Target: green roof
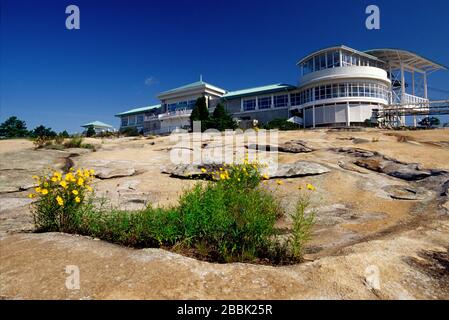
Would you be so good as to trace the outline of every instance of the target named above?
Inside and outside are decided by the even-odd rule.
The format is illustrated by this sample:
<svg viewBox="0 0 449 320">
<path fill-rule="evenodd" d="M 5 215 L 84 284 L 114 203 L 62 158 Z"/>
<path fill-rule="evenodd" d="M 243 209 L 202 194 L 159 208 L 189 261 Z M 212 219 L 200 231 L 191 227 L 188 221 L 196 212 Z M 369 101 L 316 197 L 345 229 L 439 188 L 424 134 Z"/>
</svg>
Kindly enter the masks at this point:
<svg viewBox="0 0 449 320">
<path fill-rule="evenodd" d="M 100 127 L 109 128 L 113 128 L 112 126 L 102 122 L 98 121 L 94 121 L 89 123 L 88 123 L 81 126 L 81 127 L 85 127 L 85 128 L 93 126 L 91 127 Z"/>
<path fill-rule="evenodd" d="M 225 92 L 225 90 L 210 84 L 201 80 L 182 86 L 166 91 L 163 92 L 158 95 L 159 96 L 168 94 L 173 93 L 178 91 L 182 91 L 195 88 L 198 87 L 207 86 L 217 90 Z"/>
<path fill-rule="evenodd" d="M 275 84 L 257 87 L 234 91 L 229 92 L 222 96 L 223 99 L 232 99 L 240 97 L 256 95 L 256 94 L 271 93 L 296 89 L 296 87 L 288 84 L 284 84 L 280 83 L 279 84 Z"/>
<path fill-rule="evenodd" d="M 160 104 L 156 105 L 155 105 L 138 108 L 133 109 L 123 112 L 114 115 L 118 117 L 128 115 L 132 115 L 142 113 L 158 108 L 162 107 L 161 106 Z"/>
</svg>

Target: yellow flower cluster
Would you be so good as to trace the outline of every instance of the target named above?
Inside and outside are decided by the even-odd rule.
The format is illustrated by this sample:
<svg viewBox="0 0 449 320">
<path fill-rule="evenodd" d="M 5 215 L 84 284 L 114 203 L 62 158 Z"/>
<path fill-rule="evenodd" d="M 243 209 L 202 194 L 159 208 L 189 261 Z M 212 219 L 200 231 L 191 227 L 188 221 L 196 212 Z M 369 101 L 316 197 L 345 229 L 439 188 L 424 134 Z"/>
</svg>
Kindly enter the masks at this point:
<svg viewBox="0 0 449 320">
<path fill-rule="evenodd" d="M 307 183 L 305 187 L 307 190 L 311 191 L 315 191 L 316 189 L 316 187 L 309 183 Z M 299 186 L 298 189 L 301 190 L 303 189 L 303 186 Z"/>
<path fill-rule="evenodd" d="M 29 198 L 34 198 L 39 196 L 40 198 L 60 206 L 71 203 L 81 203 L 84 198 L 86 191 L 91 192 L 93 191 L 90 183 L 94 177 L 95 171 L 86 169 L 77 169 L 79 170 L 70 169 L 70 171 L 64 175 L 61 171 L 54 171 L 51 175 L 46 175 L 42 177 L 37 176 L 33 176 L 37 185 L 34 190 L 36 193 L 29 194 Z"/>
</svg>

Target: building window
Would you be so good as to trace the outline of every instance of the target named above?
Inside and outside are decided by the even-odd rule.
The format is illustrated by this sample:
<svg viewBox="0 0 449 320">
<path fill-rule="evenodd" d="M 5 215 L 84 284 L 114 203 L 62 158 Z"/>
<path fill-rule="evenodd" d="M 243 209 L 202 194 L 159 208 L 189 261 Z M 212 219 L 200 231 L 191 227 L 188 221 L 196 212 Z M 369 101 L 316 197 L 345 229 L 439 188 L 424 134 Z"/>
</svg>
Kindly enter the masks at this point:
<svg viewBox="0 0 449 320">
<path fill-rule="evenodd" d="M 144 115 L 137 115 L 137 124 L 142 124 L 144 120 Z"/>
<path fill-rule="evenodd" d="M 243 107 L 244 111 L 246 111 L 255 110 L 256 104 L 256 100 L 254 99 L 250 99 L 248 100 L 244 100 L 243 103 Z"/>
<path fill-rule="evenodd" d="M 301 102 L 304 100 L 304 91 L 300 93 L 292 93 L 290 96 L 291 106 L 297 106 L 302 104 L 305 102 Z"/>
<path fill-rule="evenodd" d="M 271 108 L 271 97 L 261 97 L 263 98 L 258 98 L 258 108 L 261 109 L 267 109 Z"/>
<path fill-rule="evenodd" d="M 313 68 L 313 58 L 308 60 L 303 63 L 303 75 L 305 75 L 314 71 Z"/>
<path fill-rule="evenodd" d="M 136 124 L 136 116 L 130 116 L 129 119 L 129 125 L 131 126 Z"/>
<path fill-rule="evenodd" d="M 128 117 L 122 117 L 121 120 L 121 126 L 124 127 L 128 126 Z"/>
<path fill-rule="evenodd" d="M 388 94 L 388 87 L 384 85 L 379 84 L 367 83 L 339 83 L 341 84 L 324 85 L 311 88 L 304 90 L 299 93 L 300 99 L 300 105 L 314 100 L 321 100 L 334 98 L 351 97 L 365 97 L 378 98 L 382 99 L 387 100 Z M 312 94 L 314 93 L 315 98 L 313 100 Z"/>
<path fill-rule="evenodd" d="M 276 108 L 287 107 L 288 105 L 288 95 L 277 95 L 279 96 L 274 96 L 274 107 Z"/>
</svg>

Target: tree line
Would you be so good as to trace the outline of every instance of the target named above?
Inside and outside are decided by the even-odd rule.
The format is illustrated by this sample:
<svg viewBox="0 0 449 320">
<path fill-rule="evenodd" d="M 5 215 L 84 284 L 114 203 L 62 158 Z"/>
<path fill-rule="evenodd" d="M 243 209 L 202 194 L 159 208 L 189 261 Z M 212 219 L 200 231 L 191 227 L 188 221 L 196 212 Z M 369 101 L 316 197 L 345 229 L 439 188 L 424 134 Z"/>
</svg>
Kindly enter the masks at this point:
<svg viewBox="0 0 449 320">
<path fill-rule="evenodd" d="M 64 138 L 68 138 L 70 137 L 69 133 L 65 130 L 59 133 L 56 132 L 50 128 L 43 125 L 38 126 L 32 130 L 28 130 L 25 121 L 21 120 L 17 116 L 12 116 L 9 118 L 0 125 L 0 138 L 25 138 L 23 137 L 32 138 L 43 137 L 54 138 L 58 136 Z"/>
</svg>

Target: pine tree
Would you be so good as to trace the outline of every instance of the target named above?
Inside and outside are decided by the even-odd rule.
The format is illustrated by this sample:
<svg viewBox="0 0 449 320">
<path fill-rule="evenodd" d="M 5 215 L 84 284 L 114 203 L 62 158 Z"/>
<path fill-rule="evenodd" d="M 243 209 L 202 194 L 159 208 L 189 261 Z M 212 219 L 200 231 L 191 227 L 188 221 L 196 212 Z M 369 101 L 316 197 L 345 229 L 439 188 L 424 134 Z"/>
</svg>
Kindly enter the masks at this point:
<svg viewBox="0 0 449 320">
<path fill-rule="evenodd" d="M 8 138 L 19 137 L 24 137 L 28 135 L 29 133 L 26 127 L 26 123 L 15 116 L 12 116 L 0 125 L 0 136 L 3 136 Z"/>
<path fill-rule="evenodd" d="M 216 129 L 220 131 L 223 131 L 227 129 L 234 129 L 237 127 L 236 123 L 232 119 L 231 115 L 226 111 L 224 106 L 220 103 L 218 103 L 213 113 L 212 121 L 211 126 Z"/>
<path fill-rule="evenodd" d="M 209 113 L 206 102 L 206 98 L 205 97 L 201 97 L 197 99 L 197 100 L 191 114 L 190 119 L 191 128 L 193 129 L 193 122 L 196 121 L 201 121 L 201 130 L 203 131 L 207 129 L 209 124 Z"/>
</svg>

